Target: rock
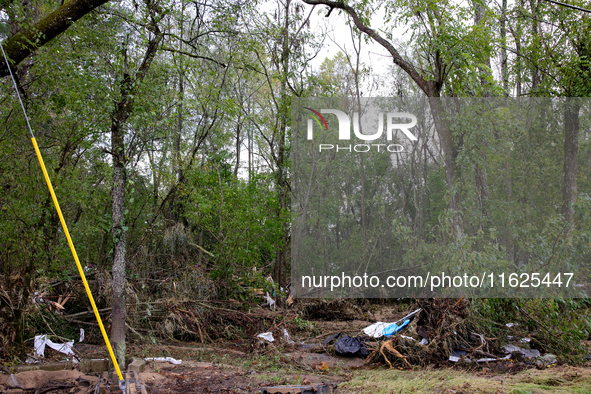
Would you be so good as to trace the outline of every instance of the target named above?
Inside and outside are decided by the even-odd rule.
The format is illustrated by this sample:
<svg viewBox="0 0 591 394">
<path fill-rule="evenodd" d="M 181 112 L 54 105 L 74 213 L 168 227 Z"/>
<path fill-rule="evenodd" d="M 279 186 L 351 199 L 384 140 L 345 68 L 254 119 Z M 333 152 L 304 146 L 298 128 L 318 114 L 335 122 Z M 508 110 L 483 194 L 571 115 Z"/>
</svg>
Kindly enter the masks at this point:
<svg viewBox="0 0 591 394">
<path fill-rule="evenodd" d="M 134 371 L 138 373 L 144 372 L 146 364 L 146 361 L 142 359 L 136 358 L 132 358 L 132 362 L 128 365 L 128 371 Z"/>
</svg>

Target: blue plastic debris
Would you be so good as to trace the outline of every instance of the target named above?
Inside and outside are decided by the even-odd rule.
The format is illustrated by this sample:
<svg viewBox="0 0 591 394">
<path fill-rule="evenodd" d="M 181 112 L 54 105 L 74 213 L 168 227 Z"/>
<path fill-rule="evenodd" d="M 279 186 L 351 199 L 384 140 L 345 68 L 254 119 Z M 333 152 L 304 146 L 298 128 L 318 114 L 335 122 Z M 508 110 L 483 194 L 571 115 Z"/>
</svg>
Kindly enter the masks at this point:
<svg viewBox="0 0 591 394">
<path fill-rule="evenodd" d="M 406 319 L 402 324 L 398 325 L 395 323 L 389 325 L 383 329 L 383 335 L 387 337 L 389 337 L 395 335 L 399 332 L 410 323 L 410 319 Z"/>
</svg>

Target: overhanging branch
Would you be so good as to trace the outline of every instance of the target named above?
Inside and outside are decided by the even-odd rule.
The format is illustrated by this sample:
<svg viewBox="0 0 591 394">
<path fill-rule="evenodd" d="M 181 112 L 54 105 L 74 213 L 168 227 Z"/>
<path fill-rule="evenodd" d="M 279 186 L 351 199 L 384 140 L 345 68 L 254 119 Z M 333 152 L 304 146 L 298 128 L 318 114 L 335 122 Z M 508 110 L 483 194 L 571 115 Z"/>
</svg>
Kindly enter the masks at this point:
<svg viewBox="0 0 591 394">
<path fill-rule="evenodd" d="M 338 1 L 326 0 L 302 0 L 309 5 L 325 5 L 331 8 L 326 16 L 328 17 L 334 8 L 343 10 L 348 13 L 357 28 L 364 33 L 368 35 L 374 40 L 384 47 L 391 55 L 394 63 L 404 70 L 427 96 L 432 97 L 434 93 L 432 83 L 428 82 L 418 71 L 413 65 L 405 60 L 391 43 L 382 37 L 375 31 L 368 26 L 364 25 L 356 11 L 350 6 Z"/>
<path fill-rule="evenodd" d="M 46 16 L 30 28 L 21 31 L 8 39 L 4 40 L 2 44 L 11 63 L 11 67 L 15 67 L 28 57 L 36 50 L 41 47 L 54 38 L 65 31 L 76 21 L 96 8 L 108 2 L 110 0 L 72 0 L 67 2 L 53 12 Z M 8 75 L 8 69 L 4 59 L 0 59 L 0 77 Z"/>
</svg>

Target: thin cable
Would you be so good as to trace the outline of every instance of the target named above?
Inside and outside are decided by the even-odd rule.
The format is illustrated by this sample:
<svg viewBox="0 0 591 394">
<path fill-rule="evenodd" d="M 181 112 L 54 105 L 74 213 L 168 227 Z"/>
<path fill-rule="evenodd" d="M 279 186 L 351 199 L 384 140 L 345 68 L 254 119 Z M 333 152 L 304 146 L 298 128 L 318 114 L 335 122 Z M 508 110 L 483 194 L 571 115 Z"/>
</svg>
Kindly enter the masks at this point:
<svg viewBox="0 0 591 394">
<path fill-rule="evenodd" d="M 16 81 L 10 67 L 7 57 L 3 48 L 3 45 L 0 41 L 0 49 L 1 49 L 8 69 L 18 98 L 22 109 L 32 138 L 34 138 L 34 135 L 31 128 L 27 114 L 25 109 L 17 86 Z"/>
</svg>

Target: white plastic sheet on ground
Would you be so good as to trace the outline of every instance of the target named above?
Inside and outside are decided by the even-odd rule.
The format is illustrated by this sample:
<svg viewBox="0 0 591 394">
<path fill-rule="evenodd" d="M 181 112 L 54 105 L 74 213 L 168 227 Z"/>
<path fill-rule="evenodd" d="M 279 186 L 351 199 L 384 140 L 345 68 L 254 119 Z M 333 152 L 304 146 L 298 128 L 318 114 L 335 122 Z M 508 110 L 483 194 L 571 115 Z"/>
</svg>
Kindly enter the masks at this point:
<svg viewBox="0 0 591 394">
<path fill-rule="evenodd" d="M 153 357 L 151 358 L 145 358 L 145 361 L 152 361 L 169 362 L 175 365 L 180 365 L 182 362 L 182 360 L 178 360 L 171 357 Z"/>
<path fill-rule="evenodd" d="M 272 333 L 273 332 L 265 332 L 267 333 L 262 333 L 257 335 L 257 338 L 260 338 L 265 340 L 269 342 L 273 342 L 274 340 Z"/>
<path fill-rule="evenodd" d="M 44 357 L 45 346 L 47 346 L 53 349 L 69 356 L 75 355 L 72 348 L 74 343 L 73 339 L 71 342 L 61 343 L 55 343 L 48 339 L 46 335 L 39 335 L 34 337 L 34 344 L 35 352 L 37 356 Z"/>
</svg>

